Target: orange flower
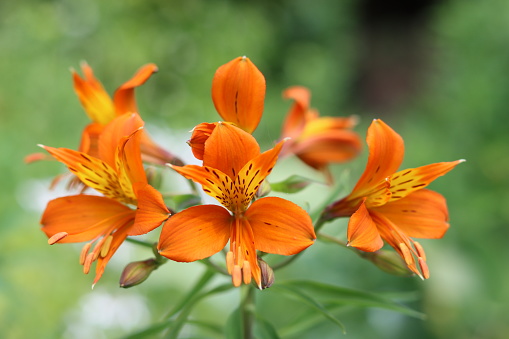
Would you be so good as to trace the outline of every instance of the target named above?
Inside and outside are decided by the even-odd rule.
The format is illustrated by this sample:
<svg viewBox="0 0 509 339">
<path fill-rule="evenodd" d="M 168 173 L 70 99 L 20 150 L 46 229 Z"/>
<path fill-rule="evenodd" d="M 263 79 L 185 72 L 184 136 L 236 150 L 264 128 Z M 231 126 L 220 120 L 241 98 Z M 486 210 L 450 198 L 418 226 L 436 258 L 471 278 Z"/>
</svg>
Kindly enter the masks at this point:
<svg viewBox="0 0 509 339">
<path fill-rule="evenodd" d="M 287 89 L 283 92 L 283 97 L 287 99 L 293 99 L 294 103 L 289 112 L 285 120 L 282 131 L 282 137 L 288 137 L 292 138 L 285 144 L 280 156 L 294 154 L 310 167 L 323 172 L 326 176 L 329 182 L 333 181 L 328 170 L 329 163 L 340 163 L 348 161 L 357 156 L 361 149 L 361 142 L 357 133 L 351 130 L 356 124 L 358 120 L 354 117 L 320 117 L 317 111 L 309 107 L 311 94 L 307 88 L 299 86 L 295 86 Z"/>
<path fill-rule="evenodd" d="M 217 199 L 224 207 L 213 205 L 205 205 L 192 207 L 174 215 L 163 227 L 158 247 L 160 254 L 178 262 L 190 262 L 208 257 L 223 249 L 229 239 L 230 247 L 226 257 L 226 263 L 234 285 L 239 286 L 243 281 L 247 284 L 253 279 L 261 289 L 261 272 L 257 260 L 256 250 L 275 254 L 288 255 L 296 254 L 311 245 L 316 238 L 310 217 L 304 210 L 289 201 L 275 197 L 262 198 L 252 202 L 259 187 L 272 170 L 284 142 L 280 142 L 272 149 L 261 154 L 256 140 L 249 134 L 230 124 L 218 123 L 205 144 L 205 151 L 203 155 L 203 166 L 189 165 L 181 167 L 172 166 L 178 173 L 202 185 L 204 192 Z"/>
<path fill-rule="evenodd" d="M 449 228 L 447 207 L 444 197 L 433 191 L 424 188 L 438 177 L 442 176 L 464 160 L 438 163 L 396 172 L 403 160 L 404 146 L 402 138 L 381 120 L 374 120 L 368 130 L 367 141 L 370 152 L 366 169 L 351 193 L 347 197 L 332 204 L 325 210 L 326 219 L 350 215 L 347 234 L 349 245 L 368 252 L 373 252 L 381 248 L 384 240 L 394 248 L 405 261 L 410 270 L 423 278 L 429 278 L 429 272 L 423 247 L 409 237 L 426 238 L 441 238 Z"/>
<path fill-rule="evenodd" d="M 264 76 L 250 60 L 251 59 L 245 57 L 239 57 L 218 68 L 214 76 L 212 86 L 212 98 L 216 109 L 224 121 L 231 122 L 249 133 L 253 132 L 259 124 L 263 111 L 266 85 Z"/>
<path fill-rule="evenodd" d="M 84 62 L 81 66 L 85 78 L 81 78 L 74 70 L 72 71 L 75 91 L 87 114 L 92 121 L 92 123 L 86 126 L 83 132 L 79 150 L 93 156 L 97 156 L 98 149 L 98 139 L 106 124 L 113 120 L 117 116 L 130 113 L 138 113 L 134 92 L 135 88 L 145 83 L 153 73 L 158 71 L 156 64 L 148 64 L 139 69 L 135 75 L 116 90 L 112 100 L 101 84 L 95 77 L 91 67 Z M 142 154 L 145 161 L 163 165 L 168 162 L 178 164 L 182 164 L 180 160 L 170 153 L 163 149 L 153 142 L 145 131 L 142 131 L 140 135 L 140 145 Z"/>
<path fill-rule="evenodd" d="M 157 227 L 168 218 L 169 212 L 164 203 L 161 194 L 148 184 L 142 163 L 140 151 L 140 133 L 143 123 L 137 114 L 125 114 L 113 119 L 110 123 L 106 125 L 98 140 L 98 151 L 100 158 L 93 157 L 85 153 L 63 148 L 56 148 L 41 146 L 59 161 L 63 163 L 87 186 L 95 189 L 105 196 L 87 195 L 67 196 L 50 201 L 41 219 L 42 229 L 49 238 L 48 244 L 90 241 L 83 248 L 79 261 L 84 267 L 84 272 L 88 273 L 93 262 L 97 261 L 94 285 L 101 277 L 107 263 L 126 237 L 146 233 Z M 95 242 L 95 246 L 90 252 L 91 246 Z M 130 206 L 136 206 L 134 210 Z"/>
</svg>

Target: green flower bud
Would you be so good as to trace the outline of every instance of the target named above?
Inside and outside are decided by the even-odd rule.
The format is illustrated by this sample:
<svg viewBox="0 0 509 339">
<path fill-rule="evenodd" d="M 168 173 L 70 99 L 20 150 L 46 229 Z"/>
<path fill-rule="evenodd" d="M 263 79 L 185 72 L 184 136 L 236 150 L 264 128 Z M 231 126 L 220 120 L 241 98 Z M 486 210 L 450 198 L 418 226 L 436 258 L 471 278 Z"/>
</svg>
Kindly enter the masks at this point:
<svg viewBox="0 0 509 339">
<path fill-rule="evenodd" d="M 129 263 L 124 269 L 121 275 L 119 283 L 121 288 L 128 288 L 139 284 L 146 280 L 149 276 L 159 265 L 156 260 L 157 259 L 152 258 L 144 261 L 140 261 Z"/>
</svg>

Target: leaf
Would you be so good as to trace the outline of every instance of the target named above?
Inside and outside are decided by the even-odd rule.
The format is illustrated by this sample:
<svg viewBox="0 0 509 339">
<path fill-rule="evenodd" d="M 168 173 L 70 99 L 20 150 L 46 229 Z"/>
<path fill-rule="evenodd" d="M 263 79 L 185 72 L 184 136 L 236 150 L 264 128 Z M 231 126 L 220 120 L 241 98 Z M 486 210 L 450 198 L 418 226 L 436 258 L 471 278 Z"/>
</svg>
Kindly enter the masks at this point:
<svg viewBox="0 0 509 339">
<path fill-rule="evenodd" d="M 277 283 L 279 284 L 271 287 L 272 291 L 277 290 L 292 296 L 302 301 L 309 306 L 320 312 L 320 313 L 339 327 L 340 327 L 344 335 L 346 331 L 345 327 L 341 321 L 340 321 L 331 313 L 320 303 L 298 288 L 289 284 L 281 284 Z"/>
<path fill-rule="evenodd" d="M 394 301 L 386 297 L 373 293 L 356 290 L 318 282 L 301 280 L 299 281 L 289 281 L 279 282 L 278 285 L 287 287 L 300 289 L 310 293 L 318 299 L 323 300 L 324 303 L 330 305 L 349 305 L 361 307 L 377 307 L 391 310 L 410 316 L 421 319 L 425 318 L 424 314 L 409 308 Z"/>
<path fill-rule="evenodd" d="M 240 308 L 238 308 L 232 312 L 228 318 L 225 325 L 225 338 L 228 339 L 235 339 L 242 338 L 244 334 L 243 333 L 243 327 L 242 316 Z"/>
<path fill-rule="evenodd" d="M 292 175 L 283 181 L 275 183 L 270 184 L 272 190 L 279 192 L 288 193 L 296 193 L 302 190 L 312 183 L 318 183 L 318 181 L 311 180 L 298 175 Z"/>
<path fill-rule="evenodd" d="M 278 339 L 280 338 L 277 332 L 271 323 L 257 314 L 256 315 L 255 321 L 256 320 L 254 333 L 256 338 L 265 339 Z"/>
</svg>

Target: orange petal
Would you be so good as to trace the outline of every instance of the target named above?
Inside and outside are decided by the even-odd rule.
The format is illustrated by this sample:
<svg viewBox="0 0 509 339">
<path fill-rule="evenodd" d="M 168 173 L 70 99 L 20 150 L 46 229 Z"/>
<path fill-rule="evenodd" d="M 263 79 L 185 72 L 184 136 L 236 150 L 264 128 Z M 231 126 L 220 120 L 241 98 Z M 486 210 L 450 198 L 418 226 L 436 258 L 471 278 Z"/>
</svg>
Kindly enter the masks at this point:
<svg viewBox="0 0 509 339">
<path fill-rule="evenodd" d="M 203 160 L 204 153 L 205 147 L 205 143 L 211 135 L 217 124 L 218 123 L 202 123 L 193 128 L 191 139 L 188 142 L 192 149 L 193 155 L 199 160 Z"/>
<path fill-rule="evenodd" d="M 118 116 L 105 126 L 99 137 L 98 143 L 99 153 L 99 158 L 107 163 L 112 167 L 116 168 L 117 147 L 123 138 L 129 136 L 134 132 L 144 126 L 144 122 L 138 114 L 123 114 L 125 115 Z"/>
<path fill-rule="evenodd" d="M 317 118 L 313 120 L 307 122 L 305 128 L 300 136 L 303 139 L 312 137 L 313 136 L 321 135 L 327 132 L 332 132 L 339 133 L 352 128 L 358 123 L 358 118 L 355 116 L 348 117 L 325 117 Z"/>
<path fill-rule="evenodd" d="M 170 259 L 181 262 L 190 262 L 208 257 L 218 252 L 223 249 L 228 241 L 230 233 L 230 226 L 232 218 L 228 211 L 222 207 L 214 205 L 202 205 L 189 208 L 172 216 L 164 225 L 161 234 L 158 246 L 159 253 L 164 256 Z"/>
<path fill-rule="evenodd" d="M 351 217 L 348 224 L 348 230 L 347 234 L 348 240 L 348 245 L 359 249 L 363 251 L 373 252 L 379 249 L 383 246 L 383 241 L 377 228 L 377 226 L 371 217 L 366 207 L 364 201 L 355 213 Z"/>
<path fill-rule="evenodd" d="M 308 165 L 318 170 L 322 169 L 330 163 L 342 163 L 350 160 L 359 154 L 362 148 L 359 136 L 355 132 L 347 130 L 337 130 L 323 133 L 300 141 L 294 145 L 293 152 L 304 162 Z"/>
<path fill-rule="evenodd" d="M 297 138 L 303 130 L 306 123 L 306 112 L 308 111 L 311 97 L 311 93 L 306 87 L 300 86 L 294 86 L 286 89 L 283 93 L 283 99 L 291 99 L 295 101 L 287 115 L 283 124 L 282 137 L 286 137 Z"/>
<path fill-rule="evenodd" d="M 248 206 L 258 189 L 265 179 L 271 172 L 276 163 L 279 154 L 286 140 L 287 139 L 281 141 L 273 148 L 259 155 L 247 163 L 239 172 L 235 180 L 234 186 L 240 191 L 240 198 L 245 201 L 243 203 L 246 208 Z"/>
<path fill-rule="evenodd" d="M 79 76 L 75 71 L 72 71 L 74 85 L 74 89 L 81 103 L 90 119 L 94 122 L 104 125 L 111 121 L 116 116 L 113 102 L 110 97 L 104 89 L 101 83 L 94 77 L 93 72 L 89 65 L 85 63 L 82 63 L 81 67 L 84 74 L 84 79 Z"/>
<path fill-rule="evenodd" d="M 411 237 L 424 238 L 441 238 L 445 233 L 449 226 L 447 205 L 444 197 L 436 192 L 426 189 L 422 189 L 411 194 L 403 198 L 373 209 L 378 213 L 382 214 L 396 225 L 406 234 Z"/>
<path fill-rule="evenodd" d="M 68 236 L 58 241 L 61 243 L 82 242 L 91 240 L 103 233 L 115 223 L 117 219 L 130 218 L 134 219 L 135 211 L 116 201 L 105 197 L 84 195 L 75 195 L 55 199 L 49 202 L 41 218 L 42 230 L 49 237 L 61 232 L 67 232 Z"/>
<path fill-rule="evenodd" d="M 256 200 L 248 209 L 245 214 L 253 230 L 255 245 L 258 250 L 269 253 L 284 255 L 293 255 L 303 250 L 313 244 L 316 237 L 311 219 L 307 213 L 301 208 L 295 204 L 284 199 L 275 197 L 269 197 Z"/>
<path fill-rule="evenodd" d="M 422 247 L 419 246 L 419 252 L 413 245 L 414 241 L 396 225 L 384 215 L 377 211 L 371 210 L 371 217 L 377 226 L 381 236 L 390 246 L 394 248 L 405 261 L 410 270 L 424 279 L 423 275 L 417 267 L 420 255 L 423 255 Z M 419 267 L 423 267 L 426 271 L 427 276 L 429 276 L 429 272 L 426 266 L 419 264 Z"/>
<path fill-rule="evenodd" d="M 205 143 L 203 161 L 202 165 L 218 169 L 234 180 L 242 167 L 249 161 L 260 154 L 259 146 L 255 138 L 248 133 L 230 124 L 223 123 L 219 123 L 213 130 L 211 135 Z"/>
<path fill-rule="evenodd" d="M 85 153 L 94 157 L 99 158 L 99 137 L 102 132 L 104 128 L 104 125 L 94 122 L 87 125 L 83 131 L 80 144 L 78 151 Z"/>
<path fill-rule="evenodd" d="M 367 196 L 367 192 L 371 190 L 373 185 L 377 185 L 391 175 L 396 172 L 403 159 L 404 149 L 403 139 L 394 131 L 380 119 L 375 119 L 369 127 L 367 135 L 367 141 L 369 149 L 369 153 L 368 162 L 365 170 L 355 187 L 351 195 L 357 197 L 362 197 Z"/>
<path fill-rule="evenodd" d="M 458 161 L 436 163 L 416 168 L 408 169 L 400 171 L 391 176 L 391 184 L 390 188 L 392 195 L 390 202 L 402 198 L 413 192 L 421 189 L 427 186 L 438 177 L 447 173 L 464 160 L 456 160 Z"/>
<path fill-rule="evenodd" d="M 231 203 L 230 196 L 234 193 L 233 180 L 225 174 L 220 171 L 210 167 L 203 167 L 195 165 L 187 165 L 182 167 L 176 166 L 172 166 L 170 167 L 186 178 L 194 181 L 202 185 L 203 190 L 209 195 L 215 198 L 226 207 L 229 208 Z"/>
<path fill-rule="evenodd" d="M 216 110 L 225 121 L 234 123 L 241 128 L 251 134 L 256 128 L 261 118 L 263 111 L 266 85 L 264 76 L 247 57 L 239 57 L 218 68 L 214 76 L 212 86 L 212 97 Z"/>
<path fill-rule="evenodd" d="M 108 197 L 123 201 L 131 204 L 135 198 L 134 194 L 130 195 L 126 194 L 121 185 L 116 171 L 110 166 L 99 159 L 93 157 L 81 152 L 63 148 L 54 148 L 40 145 L 59 161 L 65 164 L 73 174 L 74 174 L 86 185 L 94 189 Z"/>
<path fill-rule="evenodd" d="M 138 111 L 135 99 L 134 90 L 136 87 L 140 86 L 146 82 L 150 77 L 154 73 L 158 71 L 157 65 L 153 64 L 148 64 L 141 67 L 131 79 L 126 82 L 116 90 L 113 100 L 115 107 L 117 115 L 128 113 L 137 113 Z"/>
<path fill-rule="evenodd" d="M 137 183 L 135 187 L 138 204 L 136 214 L 134 226 L 129 231 L 128 236 L 145 234 L 146 233 L 161 225 L 164 221 L 168 219 L 170 213 L 163 200 L 161 193 L 151 186 L 147 184 Z"/>
</svg>

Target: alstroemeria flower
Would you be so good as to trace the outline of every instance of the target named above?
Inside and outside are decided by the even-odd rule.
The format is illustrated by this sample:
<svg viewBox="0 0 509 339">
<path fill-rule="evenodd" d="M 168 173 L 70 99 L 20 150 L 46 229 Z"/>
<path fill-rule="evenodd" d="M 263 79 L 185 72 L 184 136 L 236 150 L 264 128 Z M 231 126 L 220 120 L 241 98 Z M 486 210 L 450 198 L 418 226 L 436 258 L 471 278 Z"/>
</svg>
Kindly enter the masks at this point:
<svg viewBox="0 0 509 339">
<path fill-rule="evenodd" d="M 404 150 L 403 138 L 382 121 L 377 118 L 369 127 L 367 135 L 367 143 L 370 151 L 366 168 L 352 192 L 346 197 L 330 205 L 324 213 L 327 219 L 345 216 L 350 216 L 347 235 L 349 245 L 364 251 L 373 252 L 381 248 L 384 241 L 394 248 L 405 261 L 409 269 L 422 278 L 429 278 L 429 272 L 424 251 L 420 244 L 410 238 L 441 238 L 449 228 L 447 204 L 443 196 L 433 191 L 424 188 L 438 177 L 442 176 L 464 160 L 437 163 L 396 172 L 403 160 Z"/>
<path fill-rule="evenodd" d="M 100 279 L 107 263 L 127 236 L 141 235 L 153 230 L 169 217 L 169 212 L 163 201 L 161 194 L 148 184 L 141 158 L 139 138 L 143 122 L 137 114 L 126 114 L 116 118 L 106 125 L 98 140 L 98 151 L 100 159 L 85 153 L 63 148 L 56 148 L 41 146 L 59 161 L 63 163 L 87 186 L 96 190 L 103 195 L 79 195 L 62 197 L 49 202 L 41 220 L 42 229 L 49 238 L 49 244 L 89 241 L 83 248 L 79 261 L 84 267 L 84 272 L 88 273 L 93 262 L 97 261 L 94 285 Z M 95 247 L 90 251 L 93 242 Z"/>
<path fill-rule="evenodd" d="M 91 67 L 84 62 L 81 66 L 84 76 L 82 79 L 74 70 L 72 72 L 73 76 L 74 88 L 82 105 L 92 122 L 92 123 L 86 126 L 83 132 L 79 150 L 93 156 L 97 156 L 98 151 L 97 146 L 98 139 L 105 126 L 116 117 L 125 114 L 138 113 L 134 92 L 135 88 L 145 83 L 150 77 L 154 73 L 158 71 L 156 64 L 147 64 L 140 68 L 133 77 L 122 85 L 116 90 L 112 99 L 105 90 L 99 80 L 95 78 Z M 142 131 L 140 135 L 140 145 L 142 154 L 145 161 L 163 165 L 167 163 L 183 164 L 179 159 L 153 142 L 146 132 Z"/>
<path fill-rule="evenodd" d="M 287 116 L 283 125 L 282 136 L 291 138 L 285 145 L 280 156 L 294 154 L 310 167 L 323 172 L 326 176 L 329 182 L 332 180 L 327 167 L 331 163 L 340 163 L 348 161 L 358 155 L 361 149 L 361 142 L 357 133 L 351 130 L 356 124 L 358 120 L 354 117 L 319 117 L 318 112 L 310 107 L 310 103 L 311 93 L 307 88 L 299 86 L 295 86 L 287 89 L 283 92 L 283 97 L 287 99 L 293 99 L 294 103 Z"/>
<path fill-rule="evenodd" d="M 264 102 L 266 86 L 264 76 L 250 60 L 251 59 L 245 57 L 239 57 L 219 67 L 214 76 L 212 86 L 212 98 L 216 109 L 224 121 L 233 123 L 237 126 L 249 133 L 253 132 L 260 122 L 264 107 Z"/>
<path fill-rule="evenodd" d="M 205 143 L 203 157 L 203 166 L 189 165 L 181 167 L 170 166 L 185 177 L 201 184 L 205 192 L 219 201 L 223 207 L 215 205 L 202 205 L 189 208 L 172 216 L 163 228 L 158 247 L 160 254 L 178 262 L 190 262 L 208 257 L 222 250 L 229 240 L 230 246 L 226 258 L 226 264 L 234 285 L 239 286 L 243 281 L 247 284 L 253 279 L 261 289 L 261 272 L 257 260 L 256 250 L 275 254 L 288 255 L 296 254 L 311 245 L 316 237 L 310 217 L 303 209 L 291 202 L 277 197 L 265 197 L 252 202 L 259 187 L 272 170 L 284 142 L 283 140 L 272 149 L 260 154 L 258 143 L 250 134 L 230 124 L 218 123 Z"/>
</svg>

